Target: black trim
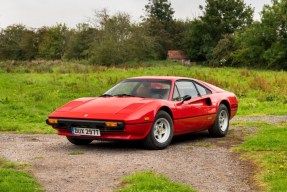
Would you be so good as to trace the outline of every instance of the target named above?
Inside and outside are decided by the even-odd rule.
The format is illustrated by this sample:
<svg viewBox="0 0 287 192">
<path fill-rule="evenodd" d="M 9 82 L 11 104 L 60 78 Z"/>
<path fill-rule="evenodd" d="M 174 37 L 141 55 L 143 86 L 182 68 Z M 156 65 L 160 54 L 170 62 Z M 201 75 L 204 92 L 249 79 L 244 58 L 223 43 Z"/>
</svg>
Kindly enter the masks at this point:
<svg viewBox="0 0 287 192">
<path fill-rule="evenodd" d="M 206 116 L 212 115 L 216 115 L 218 113 L 213 113 L 204 115 L 193 116 L 182 118 L 178 118 L 173 120 L 178 120 L 185 119 L 194 118 Z"/>
<path fill-rule="evenodd" d="M 193 98 L 196 98 L 200 96 L 203 96 L 213 94 L 213 92 L 208 88 L 204 85 L 203 85 L 197 81 L 192 79 L 179 79 L 174 82 L 175 86 L 177 86 L 176 83 L 182 81 L 187 81 L 192 82 L 192 83 L 194 86 L 197 92 L 198 96 Z M 200 86 L 201 86 L 206 89 L 208 93 L 204 95 L 201 95 L 197 87 L 196 88 L 196 84 Z M 181 97 L 183 97 L 182 95 Z"/>
<path fill-rule="evenodd" d="M 56 124 L 50 124 L 47 118 L 46 122 L 48 125 L 52 125 L 54 128 L 59 129 L 66 129 L 71 130 L 73 126 L 74 127 L 87 128 L 91 128 L 98 129 L 103 132 L 115 132 L 124 131 L 125 126 L 123 122 L 109 120 L 109 121 L 88 120 L 69 119 L 58 119 L 58 123 Z M 105 124 L 105 122 L 117 122 L 117 127 L 107 127 Z"/>
</svg>

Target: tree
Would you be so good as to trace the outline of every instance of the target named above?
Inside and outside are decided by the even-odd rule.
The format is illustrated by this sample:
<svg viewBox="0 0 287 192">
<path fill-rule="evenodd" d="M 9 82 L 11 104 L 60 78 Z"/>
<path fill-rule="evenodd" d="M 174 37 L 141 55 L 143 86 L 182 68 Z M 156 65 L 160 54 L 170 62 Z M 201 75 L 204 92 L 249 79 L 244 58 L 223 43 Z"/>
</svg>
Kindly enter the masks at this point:
<svg viewBox="0 0 287 192">
<path fill-rule="evenodd" d="M 107 10 L 103 10 L 96 13 L 96 16 L 94 25 L 96 28 L 96 33 L 95 40 L 89 51 L 91 58 L 92 62 L 95 63 L 107 65 L 118 64 L 128 61 L 139 60 L 154 59 L 154 42 L 152 39 L 141 26 L 132 23 L 129 15 L 125 13 L 118 13 L 112 16 L 108 15 Z"/>
<path fill-rule="evenodd" d="M 88 59 L 89 57 L 89 50 L 94 42 L 96 37 L 96 29 L 91 27 L 89 24 L 85 23 L 80 23 L 79 25 L 78 23 L 76 30 L 70 30 L 70 33 L 65 51 L 64 58 L 69 59 Z"/>
<path fill-rule="evenodd" d="M 167 54 L 167 51 L 175 47 L 173 42 L 174 28 L 174 21 L 173 16 L 174 12 L 172 8 L 170 3 L 166 0 L 149 0 L 148 4 L 145 7 L 146 16 L 143 21 L 144 21 L 143 25 L 148 31 L 150 35 L 154 38 L 155 42 L 157 45 L 157 52 L 158 52 L 161 59 L 165 59 Z"/>
<path fill-rule="evenodd" d="M 232 34 L 226 34 L 228 35 L 224 35 L 222 39 L 220 39 L 216 46 L 212 51 L 212 57 L 211 64 L 214 66 L 221 66 L 219 67 L 226 66 L 231 66 L 232 64 L 232 54 L 235 50 L 234 41 L 234 35 Z"/>
<path fill-rule="evenodd" d="M 216 46 L 218 42 L 224 35 L 228 34 L 232 34 L 236 31 L 241 30 L 248 26 L 252 23 L 253 9 L 245 4 L 243 0 L 206 0 L 206 7 L 200 6 L 200 8 L 203 12 L 203 16 L 199 17 L 199 21 L 194 21 L 190 27 L 189 31 L 194 31 L 195 33 L 191 33 L 188 39 L 190 43 L 188 46 L 191 50 L 187 51 L 192 54 L 189 56 L 193 59 L 198 60 L 207 60 L 212 58 L 212 49 Z M 196 51 L 200 51 L 199 57 L 196 56 Z M 196 40 L 199 39 L 200 41 Z"/>
<path fill-rule="evenodd" d="M 262 17 L 261 22 L 256 22 L 244 31 L 237 34 L 235 40 L 236 50 L 233 55 L 233 63 L 238 64 L 243 64 L 247 66 L 264 68 L 287 69 L 287 20 L 286 16 L 287 4 L 287 0 L 273 0 L 271 5 L 265 5 L 262 12 Z"/>
<path fill-rule="evenodd" d="M 280 1 L 276 0 L 272 0 L 272 6 L 266 5 L 262 12 L 262 27 L 266 35 L 266 39 L 268 40 L 269 44 L 262 57 L 266 60 L 267 67 L 272 68 L 287 69 L 287 19 L 286 15 L 287 5 L 287 0 L 282 0 Z"/>
<path fill-rule="evenodd" d="M 259 22 L 254 22 L 254 23 L 243 31 L 235 33 L 235 50 L 232 54 L 232 60 L 231 62 L 233 66 L 257 67 L 260 67 L 260 65 L 265 64 L 264 60 L 262 56 L 263 53 L 265 48 L 268 47 L 268 42 L 264 40 L 264 36 L 262 32 L 261 23 Z"/>
<path fill-rule="evenodd" d="M 148 4 L 145 7 L 146 14 L 147 16 L 147 20 L 156 20 L 165 25 L 165 27 L 168 27 L 168 23 L 169 25 L 172 21 L 173 23 L 173 16 L 174 12 L 172 8 L 171 9 L 171 4 L 166 0 L 149 0 Z"/>
<path fill-rule="evenodd" d="M 191 60 L 202 61 L 206 60 L 206 52 L 208 51 L 204 50 L 209 47 L 208 44 L 210 41 L 209 33 L 207 33 L 205 25 L 201 20 L 197 19 L 194 19 L 196 20 L 186 22 L 186 30 L 184 31 L 183 46 L 184 49 L 187 53 L 191 59 Z"/>
<path fill-rule="evenodd" d="M 58 25 L 48 28 L 45 27 L 39 30 L 39 47 L 38 54 L 40 58 L 51 60 L 60 59 L 63 57 L 67 41 L 67 37 L 68 29 L 65 24 L 56 24 Z"/>
<path fill-rule="evenodd" d="M 3 60 L 29 60 L 34 58 L 36 54 L 36 50 L 37 50 L 35 43 L 35 35 L 34 31 L 27 29 L 25 26 L 21 25 L 13 25 L 9 26 L 0 32 L 0 59 Z"/>
<path fill-rule="evenodd" d="M 200 8 L 203 12 L 203 16 L 201 17 L 202 21 L 208 24 L 214 30 L 215 34 L 216 39 L 220 39 L 222 34 L 229 34 L 233 33 L 238 30 L 242 29 L 248 26 L 252 23 L 254 10 L 249 6 L 246 5 L 243 0 L 206 0 L 206 5 L 204 9 L 202 5 Z"/>
</svg>

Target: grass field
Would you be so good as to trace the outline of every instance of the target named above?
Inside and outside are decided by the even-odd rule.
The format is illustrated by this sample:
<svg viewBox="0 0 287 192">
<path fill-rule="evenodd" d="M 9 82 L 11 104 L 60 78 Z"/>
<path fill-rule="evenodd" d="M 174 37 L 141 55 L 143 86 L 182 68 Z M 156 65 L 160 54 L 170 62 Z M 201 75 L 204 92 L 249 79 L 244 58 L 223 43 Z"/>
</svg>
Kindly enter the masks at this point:
<svg viewBox="0 0 287 192">
<path fill-rule="evenodd" d="M 238 115 L 278 115 L 287 113 L 287 89 L 283 89 L 283 85 L 287 84 L 287 72 L 261 71 L 230 68 L 210 68 L 199 66 L 187 67 L 171 62 L 157 62 L 159 63 L 142 64 L 131 67 L 127 65 L 116 68 L 114 67 L 110 68 L 71 63 L 69 68 L 68 63 L 47 64 L 50 68 L 42 64 L 29 66 L 28 64 L 11 67 L 9 73 L 6 73 L 7 69 L 2 65 L 0 76 L 0 131 L 12 131 L 26 133 L 50 133 L 54 131 L 45 124 L 45 120 L 48 114 L 58 107 L 71 100 L 81 97 L 99 96 L 118 82 L 126 78 L 134 76 L 151 75 L 170 75 L 192 77 L 206 81 L 236 93 L 239 99 L 239 108 Z"/>
<path fill-rule="evenodd" d="M 167 192 L 195 192 L 195 190 L 188 186 L 183 184 L 179 184 L 171 181 L 166 177 L 163 175 L 159 175 L 154 173 L 154 172 L 147 171 L 145 172 L 141 172 L 130 175 L 122 179 L 122 183 L 123 187 L 118 190 L 118 192 L 160 192 L 158 191 Z"/>
<path fill-rule="evenodd" d="M 280 191 L 287 191 L 287 133 L 287 121 L 276 124 L 270 124 L 254 122 L 241 123 L 242 126 L 251 127 L 256 127 L 260 128 L 257 134 L 252 136 L 249 136 L 241 146 L 236 149 L 244 153 L 244 156 L 252 159 L 259 168 L 260 166 L 260 170 L 257 176 L 257 179 L 261 185 L 267 189 L 267 191 L 277 192 Z"/>
<path fill-rule="evenodd" d="M 29 192 L 38 192 L 43 191 L 40 186 L 38 182 L 31 176 L 27 173 L 26 174 L 26 170 L 29 165 L 21 163 L 16 163 L 10 162 L 0 157 L 0 192 Z"/>
<path fill-rule="evenodd" d="M 0 131 L 4 131 L 26 133 L 54 133 L 54 130 L 44 124 L 48 114 L 58 107 L 71 100 L 81 97 L 99 96 L 118 82 L 126 78 L 134 76 L 153 75 L 169 75 L 190 77 L 202 80 L 236 93 L 239 99 L 239 108 L 238 115 L 280 115 L 287 114 L 287 73 L 283 71 L 263 71 L 238 68 L 210 68 L 202 66 L 184 66 L 171 62 L 154 62 L 138 64 L 135 65 L 131 64 L 108 68 L 101 66 L 93 66 L 75 62 L 40 62 L 0 62 Z M 239 149 L 255 159 L 259 166 L 263 166 L 265 171 L 259 176 L 259 180 L 267 186 L 269 191 L 287 191 L 287 179 L 287 160 L 286 145 L 287 127 L 286 123 L 275 125 L 256 123 L 252 122 L 253 126 L 260 127 L 260 131 L 256 134 L 246 139 L 245 143 Z M 242 126 L 249 126 L 249 123 L 242 123 Z"/>
</svg>

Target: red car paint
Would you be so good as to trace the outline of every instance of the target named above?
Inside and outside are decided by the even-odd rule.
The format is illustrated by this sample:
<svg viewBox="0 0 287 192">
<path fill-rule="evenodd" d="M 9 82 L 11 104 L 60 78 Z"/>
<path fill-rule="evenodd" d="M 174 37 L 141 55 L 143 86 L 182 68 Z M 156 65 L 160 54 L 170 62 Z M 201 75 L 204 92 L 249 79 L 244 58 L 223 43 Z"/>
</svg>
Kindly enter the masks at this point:
<svg viewBox="0 0 287 192">
<path fill-rule="evenodd" d="M 229 111 L 230 119 L 233 118 L 237 111 L 238 107 L 238 102 L 236 96 L 232 93 L 219 88 L 215 86 L 199 80 L 182 77 L 158 76 L 149 76 L 147 77 L 138 77 L 127 79 L 130 80 L 166 80 L 171 82 L 170 90 L 167 99 L 132 97 L 127 96 L 99 97 L 94 97 L 80 98 L 70 102 L 59 108 L 49 115 L 48 119 L 80 120 L 83 121 L 109 121 L 122 122 L 124 125 L 124 129 L 120 131 L 101 131 L 101 136 L 78 136 L 73 134 L 70 128 L 60 128 L 55 125 L 51 125 L 58 131 L 58 135 L 73 136 L 80 138 L 86 138 L 98 140 L 140 140 L 145 138 L 150 132 L 155 116 L 159 110 L 164 110 L 168 112 L 172 118 L 174 126 L 174 135 L 177 135 L 210 129 L 214 123 L 218 107 L 222 102 L 226 105 Z M 195 97 L 187 101 L 173 101 L 173 95 L 175 87 L 175 82 L 182 81 L 182 80 L 191 81 L 196 83 L 208 89 L 211 93 L 204 95 Z M 156 87 L 163 88 L 155 82 Z"/>
</svg>

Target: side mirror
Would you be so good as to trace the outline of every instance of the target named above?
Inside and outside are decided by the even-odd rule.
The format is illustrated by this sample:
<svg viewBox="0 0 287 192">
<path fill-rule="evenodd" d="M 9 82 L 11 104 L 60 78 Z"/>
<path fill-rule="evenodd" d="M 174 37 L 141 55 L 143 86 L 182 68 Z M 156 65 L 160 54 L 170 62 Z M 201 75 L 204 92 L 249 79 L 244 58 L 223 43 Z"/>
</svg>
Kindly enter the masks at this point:
<svg viewBox="0 0 287 192">
<path fill-rule="evenodd" d="M 191 96 L 189 95 L 185 95 L 183 98 L 182 103 L 184 103 L 184 101 L 187 101 L 191 99 Z"/>
</svg>

